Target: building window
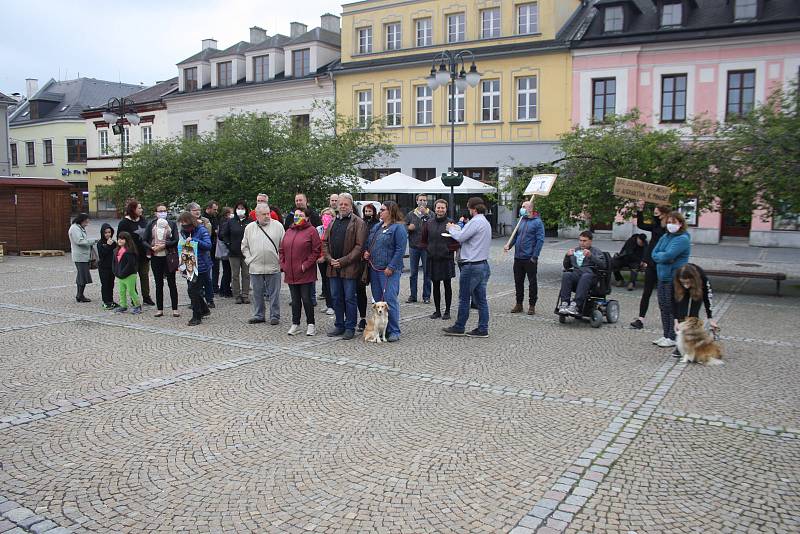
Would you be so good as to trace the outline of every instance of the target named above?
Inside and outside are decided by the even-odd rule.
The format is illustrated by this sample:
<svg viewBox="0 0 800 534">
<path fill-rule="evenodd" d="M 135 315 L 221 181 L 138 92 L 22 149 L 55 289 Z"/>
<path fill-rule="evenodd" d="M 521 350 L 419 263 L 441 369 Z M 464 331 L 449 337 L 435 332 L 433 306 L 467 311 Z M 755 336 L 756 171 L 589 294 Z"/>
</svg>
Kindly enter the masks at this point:
<svg viewBox="0 0 800 534">
<path fill-rule="evenodd" d="M 26 142 L 26 155 L 27 157 L 26 164 L 30 166 L 35 165 L 35 146 L 34 142 Z"/>
<path fill-rule="evenodd" d="M 682 22 L 682 3 L 673 3 L 669 4 L 664 4 L 661 19 L 661 27 L 681 26 Z"/>
<path fill-rule="evenodd" d="M 310 127 L 310 114 L 302 114 L 300 115 L 292 115 L 291 118 L 292 126 L 295 131 L 308 131 Z"/>
<path fill-rule="evenodd" d="M 489 9 L 485 9 L 480 11 L 481 23 L 481 38 L 489 38 L 500 37 L 500 8 L 493 8 Z"/>
<path fill-rule="evenodd" d="M 500 80 L 487 80 L 482 82 L 482 121 L 500 121 Z"/>
<path fill-rule="evenodd" d="M 436 168 L 414 168 L 412 171 L 413 177 L 421 181 L 428 181 L 437 177 Z"/>
<path fill-rule="evenodd" d="M 736 118 L 747 114 L 753 109 L 755 100 L 755 70 L 748 70 L 746 71 L 733 71 L 728 73 L 726 119 Z"/>
<path fill-rule="evenodd" d="M 517 78 L 517 120 L 521 121 L 534 120 L 538 120 L 538 80 L 536 76 Z"/>
<path fill-rule="evenodd" d="M 108 130 L 98 130 L 98 137 L 99 151 L 101 156 L 105 156 L 109 154 Z"/>
<path fill-rule="evenodd" d="M 399 50 L 401 47 L 401 27 L 400 23 L 392 23 L 385 26 L 386 44 L 386 50 Z"/>
<path fill-rule="evenodd" d="M 391 88 L 386 90 L 386 122 L 387 126 L 399 126 L 402 124 L 401 115 L 402 106 L 401 101 L 401 88 Z"/>
<path fill-rule="evenodd" d="M 779 202 L 775 210 L 772 220 L 772 229 L 778 231 L 800 231 L 800 212 L 794 211 L 792 210 L 792 206 L 784 202 Z"/>
<path fill-rule="evenodd" d="M 183 125 L 183 135 L 184 139 L 191 140 L 195 140 L 198 136 L 198 126 L 195 124 L 191 125 Z"/>
<path fill-rule="evenodd" d="M 419 47 L 432 46 L 432 18 L 425 18 L 416 20 L 416 46 Z"/>
<path fill-rule="evenodd" d="M 11 165 L 14 167 L 18 167 L 18 160 L 17 147 L 16 143 L 11 143 L 10 146 Z"/>
<path fill-rule="evenodd" d="M 517 33 L 521 35 L 538 33 L 538 20 L 539 16 L 538 5 L 537 3 L 533 3 L 529 4 L 522 4 L 517 7 Z"/>
<path fill-rule="evenodd" d="M 661 112 L 661 122 L 685 122 L 686 116 L 687 77 L 684 73 L 677 75 L 666 75 L 662 77 Z"/>
<path fill-rule="evenodd" d="M 304 49 L 300 50 L 292 51 L 293 63 L 293 77 L 299 77 L 310 75 L 310 49 Z"/>
<path fill-rule="evenodd" d="M 366 27 L 358 29 L 358 53 L 361 54 L 372 53 L 372 27 Z"/>
<path fill-rule="evenodd" d="M 66 139 L 67 151 L 67 163 L 85 163 L 87 160 L 87 156 L 86 139 L 82 138 L 77 139 Z"/>
<path fill-rule="evenodd" d="M 358 126 L 361 128 L 366 128 L 370 126 L 372 119 L 372 90 L 357 91 L 358 109 Z"/>
<path fill-rule="evenodd" d="M 147 145 L 152 144 L 152 126 L 144 126 L 141 128 L 142 140 L 142 144 Z"/>
<path fill-rule="evenodd" d="M 734 12 L 736 21 L 756 19 L 757 15 L 758 0 L 735 0 Z"/>
<path fill-rule="evenodd" d="M 447 41 L 450 43 L 465 41 L 465 13 L 455 13 L 447 16 L 447 31 L 448 37 Z"/>
<path fill-rule="evenodd" d="M 229 62 L 221 62 L 217 64 L 217 85 L 220 87 L 224 87 L 231 86 L 233 82 L 232 77 L 232 62 L 228 61 Z"/>
<path fill-rule="evenodd" d="M 263 82 L 268 80 L 269 74 L 269 55 L 263 55 L 261 56 L 257 56 L 253 58 L 253 80 L 256 82 Z"/>
<path fill-rule="evenodd" d="M 593 92 L 592 99 L 592 123 L 603 123 L 610 116 L 615 115 L 616 91 L 616 82 L 615 78 L 606 78 L 602 79 L 592 79 Z"/>
<path fill-rule="evenodd" d="M 52 140 L 43 140 L 43 164 L 53 164 L 53 159 Z"/>
<path fill-rule="evenodd" d="M 123 128 L 120 135 L 121 151 L 124 155 L 130 152 L 130 128 Z"/>
<path fill-rule="evenodd" d="M 616 6 L 614 7 L 607 7 L 604 11 L 604 32 L 619 32 L 623 30 L 624 14 L 622 6 Z"/>
<path fill-rule="evenodd" d="M 455 123 L 465 123 L 465 89 L 461 89 L 455 88 L 455 98 L 451 100 L 451 95 L 453 95 L 454 84 L 448 84 L 449 89 L 447 98 L 448 104 L 448 122 L 453 121 L 453 102 L 455 105 Z"/>
<path fill-rule="evenodd" d="M 426 85 L 416 86 L 416 125 L 428 125 L 432 124 L 432 106 L 433 102 L 432 95 L 432 90 Z"/>
<path fill-rule="evenodd" d="M 184 76 L 184 92 L 192 92 L 198 90 L 197 70 L 197 66 L 192 68 L 187 68 L 183 70 Z"/>
</svg>

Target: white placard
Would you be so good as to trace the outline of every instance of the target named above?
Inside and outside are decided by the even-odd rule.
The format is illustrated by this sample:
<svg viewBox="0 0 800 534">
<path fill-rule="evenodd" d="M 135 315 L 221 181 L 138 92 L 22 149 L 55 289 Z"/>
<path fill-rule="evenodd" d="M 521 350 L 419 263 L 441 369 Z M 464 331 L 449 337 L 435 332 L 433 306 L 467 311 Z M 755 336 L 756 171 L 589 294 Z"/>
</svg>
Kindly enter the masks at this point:
<svg viewBox="0 0 800 534">
<path fill-rule="evenodd" d="M 530 181 L 523 194 L 526 196 L 534 195 L 543 196 L 548 196 L 558 175 L 554 174 L 539 174 L 533 176 Z"/>
</svg>

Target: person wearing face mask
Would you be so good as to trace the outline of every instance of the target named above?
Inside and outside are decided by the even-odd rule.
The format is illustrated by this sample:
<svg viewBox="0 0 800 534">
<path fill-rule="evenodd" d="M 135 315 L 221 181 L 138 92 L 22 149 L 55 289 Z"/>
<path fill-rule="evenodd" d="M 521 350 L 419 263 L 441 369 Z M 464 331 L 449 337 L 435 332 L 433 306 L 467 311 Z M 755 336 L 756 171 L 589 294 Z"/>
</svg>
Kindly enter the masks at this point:
<svg viewBox="0 0 800 534">
<path fill-rule="evenodd" d="M 533 211 L 531 201 L 525 201 L 519 211 L 521 220 L 516 232 L 510 243 L 503 247 L 506 253 L 513 247 L 515 249 L 513 269 L 515 283 L 516 305 L 511 309 L 511 313 L 521 313 L 523 309 L 524 291 L 524 282 L 527 275 L 529 286 L 529 298 L 528 315 L 534 315 L 538 296 L 538 283 L 537 279 L 538 259 L 544 242 L 545 230 L 543 223 L 540 218 L 538 212 Z"/>
<path fill-rule="evenodd" d="M 660 205 L 655 207 L 653 212 L 654 220 L 650 223 L 645 223 L 643 210 L 645 206 L 645 200 L 639 200 L 637 207 L 637 227 L 641 230 L 650 232 L 651 236 L 646 248 L 644 258 L 641 265 L 645 270 L 643 291 L 640 302 L 638 318 L 629 324 L 633 329 L 642 329 L 649 306 L 650 299 L 653 291 L 657 284 L 657 276 L 655 263 L 652 257 L 652 252 L 659 240 L 666 232 L 666 220 L 672 210 L 669 205 Z"/>
<path fill-rule="evenodd" d="M 235 304 L 249 304 L 250 277 L 247 265 L 243 258 L 241 247 L 245 229 L 250 222 L 247 203 L 243 200 L 239 200 L 235 205 L 233 215 L 220 230 L 220 238 L 228 249 L 228 259 L 231 271 L 231 277 L 232 295 L 235 299 Z"/>
<path fill-rule="evenodd" d="M 427 264 L 427 251 L 420 246 L 423 226 L 431 219 L 431 213 L 427 206 L 427 194 L 418 194 L 416 198 L 417 207 L 406 217 L 406 225 L 408 236 L 410 275 L 409 279 L 410 295 L 406 303 L 417 302 L 417 288 L 419 265 L 421 261 L 423 272 L 422 300 L 426 304 L 430 302 L 431 282 Z"/>
<path fill-rule="evenodd" d="M 327 271 L 328 265 L 325 260 L 324 253 L 320 253 L 320 257 L 317 261 L 320 278 L 322 282 L 322 296 L 325 301 L 326 305 L 324 312 L 327 315 L 334 315 L 333 300 L 331 296 L 330 287 Z M 326 231 L 335 217 L 335 212 L 330 208 L 324 208 L 321 213 L 321 224 L 316 227 L 321 240 L 324 241 Z"/>
<path fill-rule="evenodd" d="M 155 216 L 148 224 L 143 239 L 143 245 L 150 257 L 150 261 L 155 281 L 157 311 L 154 317 L 162 317 L 164 305 L 164 281 L 166 277 L 170 297 L 173 317 L 179 317 L 178 306 L 178 296 L 175 271 L 169 272 L 167 265 L 167 255 L 177 248 L 179 236 L 177 226 L 174 222 L 168 220 L 168 209 L 164 203 L 158 203 L 155 208 Z"/>
<path fill-rule="evenodd" d="M 217 239 L 214 252 L 215 258 L 219 260 L 222 273 L 219 284 L 219 296 L 226 298 L 232 298 L 231 279 L 231 268 L 229 260 L 229 251 L 226 245 L 220 236 L 223 229 L 234 215 L 232 207 L 224 206 L 220 211 L 218 231 Z"/>
<path fill-rule="evenodd" d="M 673 320 L 673 296 L 674 292 L 673 281 L 674 275 L 677 270 L 688 262 L 691 251 L 691 242 L 684 216 L 679 211 L 674 211 L 669 214 L 666 224 L 667 234 L 661 237 L 652 253 L 652 257 L 656 265 L 658 282 L 657 287 L 657 294 L 664 336 L 652 342 L 660 347 L 674 347 L 676 343 L 676 337 Z"/>
<path fill-rule="evenodd" d="M 210 309 L 204 298 L 205 279 L 212 266 L 210 252 L 212 246 L 209 232 L 196 215 L 188 211 L 183 211 L 177 220 L 180 226 L 179 239 L 179 247 L 196 249 L 196 267 L 197 275 L 191 279 L 187 279 L 187 288 L 192 310 L 192 316 L 187 326 L 195 326 L 200 324 L 203 317 L 210 315 Z"/>
<path fill-rule="evenodd" d="M 434 319 L 451 320 L 450 311 L 452 299 L 452 285 L 451 281 L 455 276 L 454 252 L 459 246 L 454 239 L 441 235 L 447 232 L 447 225 L 452 221 L 447 217 L 448 203 L 443 199 L 437 199 L 434 205 L 435 216 L 427 221 L 422 229 L 422 236 L 420 244 L 427 252 L 427 266 L 433 286 L 433 296 L 435 311 L 429 318 Z M 445 306 L 443 314 L 441 306 L 441 286 L 444 286 Z"/>
<path fill-rule="evenodd" d="M 362 259 L 361 273 L 357 287 L 357 303 L 360 319 L 357 328 L 357 332 L 363 332 L 366 326 L 367 310 L 367 287 L 370 281 L 370 276 L 368 262 Z M 362 218 L 366 224 L 367 230 L 366 234 L 369 235 L 373 226 L 381 222 L 377 215 L 375 206 L 371 203 L 363 204 L 362 211 Z"/>
<path fill-rule="evenodd" d="M 297 335 L 300 331 L 301 307 L 305 312 L 307 326 L 306 335 L 311 336 L 316 334 L 314 311 L 312 300 L 317 269 L 316 262 L 320 255 L 322 246 L 321 241 L 315 227 L 310 224 L 309 220 L 312 214 L 307 207 L 303 209 L 295 208 L 293 216 L 293 223 L 286 232 L 279 249 L 281 269 L 284 273 L 284 281 L 289 287 L 291 295 L 292 324 L 288 332 L 290 336 Z"/>
</svg>

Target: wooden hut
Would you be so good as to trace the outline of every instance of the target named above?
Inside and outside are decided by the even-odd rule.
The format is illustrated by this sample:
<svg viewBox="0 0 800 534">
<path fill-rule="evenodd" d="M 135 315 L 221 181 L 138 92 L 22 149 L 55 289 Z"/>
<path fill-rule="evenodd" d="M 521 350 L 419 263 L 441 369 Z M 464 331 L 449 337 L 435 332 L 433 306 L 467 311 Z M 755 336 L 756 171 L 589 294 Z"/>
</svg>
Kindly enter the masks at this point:
<svg viewBox="0 0 800 534">
<path fill-rule="evenodd" d="M 59 250 L 68 251 L 70 247 L 67 233 L 69 228 L 71 207 L 70 196 L 70 185 L 62 180 L 41 178 L 0 177 L 0 242 L 4 242 L 5 253 L 18 253 L 22 251 L 35 250 Z"/>
</svg>

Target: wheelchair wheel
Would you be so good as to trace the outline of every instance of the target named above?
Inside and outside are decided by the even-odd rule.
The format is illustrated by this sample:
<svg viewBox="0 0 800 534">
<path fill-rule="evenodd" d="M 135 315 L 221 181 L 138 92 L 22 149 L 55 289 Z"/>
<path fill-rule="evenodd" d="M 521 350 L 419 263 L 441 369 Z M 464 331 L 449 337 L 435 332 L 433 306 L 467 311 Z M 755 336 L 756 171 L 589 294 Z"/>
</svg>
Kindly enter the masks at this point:
<svg viewBox="0 0 800 534">
<path fill-rule="evenodd" d="M 606 306 L 605 316 L 608 323 L 612 324 L 617 322 L 619 318 L 620 310 L 618 301 L 614 300 L 609 300 Z"/>
<path fill-rule="evenodd" d="M 595 328 L 599 328 L 602 323 L 604 318 L 603 314 L 600 310 L 596 309 L 592 312 L 590 319 L 590 323 L 591 327 Z"/>
<path fill-rule="evenodd" d="M 567 322 L 566 317 L 567 316 L 561 315 L 558 316 L 559 323 L 563 324 Z"/>
</svg>

